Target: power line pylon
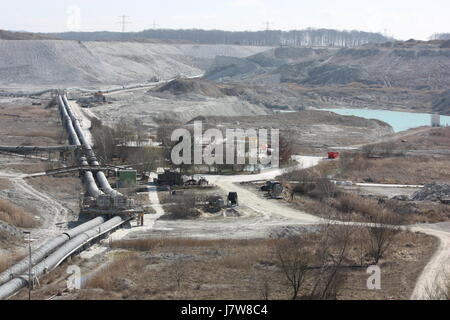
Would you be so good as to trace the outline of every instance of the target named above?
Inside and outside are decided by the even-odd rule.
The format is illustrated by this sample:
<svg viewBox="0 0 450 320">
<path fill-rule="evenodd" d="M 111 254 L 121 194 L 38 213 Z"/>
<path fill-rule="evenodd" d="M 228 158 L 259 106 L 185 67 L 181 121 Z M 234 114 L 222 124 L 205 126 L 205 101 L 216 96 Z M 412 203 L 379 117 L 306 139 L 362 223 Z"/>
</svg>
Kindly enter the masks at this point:
<svg viewBox="0 0 450 320">
<path fill-rule="evenodd" d="M 125 33 L 126 29 L 126 25 L 129 24 L 131 24 L 131 22 L 127 20 L 127 19 L 131 18 L 129 16 L 123 15 L 119 17 L 120 19 L 121 20 L 117 23 L 122 25 L 122 32 Z"/>
</svg>

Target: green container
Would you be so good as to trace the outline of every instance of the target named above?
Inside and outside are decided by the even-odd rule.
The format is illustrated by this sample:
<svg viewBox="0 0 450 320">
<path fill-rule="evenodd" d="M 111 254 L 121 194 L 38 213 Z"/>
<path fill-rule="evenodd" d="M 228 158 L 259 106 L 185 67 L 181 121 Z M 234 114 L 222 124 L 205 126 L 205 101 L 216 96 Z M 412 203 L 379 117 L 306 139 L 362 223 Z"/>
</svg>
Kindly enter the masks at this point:
<svg viewBox="0 0 450 320">
<path fill-rule="evenodd" d="M 119 172 L 119 186 L 122 187 L 126 187 L 136 185 L 137 181 L 137 171 L 135 170 L 122 170 L 120 171 Z"/>
</svg>

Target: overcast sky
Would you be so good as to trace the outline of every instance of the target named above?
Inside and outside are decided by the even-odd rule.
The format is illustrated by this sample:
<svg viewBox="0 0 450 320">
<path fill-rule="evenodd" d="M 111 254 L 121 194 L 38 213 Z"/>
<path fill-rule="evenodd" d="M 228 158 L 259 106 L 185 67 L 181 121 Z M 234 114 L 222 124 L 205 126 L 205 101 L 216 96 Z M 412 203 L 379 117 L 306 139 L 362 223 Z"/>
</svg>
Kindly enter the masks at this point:
<svg viewBox="0 0 450 320">
<path fill-rule="evenodd" d="M 117 23 L 120 15 L 127 15 L 131 24 L 127 25 L 127 31 L 138 31 L 154 27 L 175 29 L 184 28 L 219 29 L 236 31 L 243 30 L 255 31 L 265 29 L 266 22 L 270 22 L 270 28 L 280 30 L 303 29 L 308 27 L 319 28 L 331 28 L 341 30 L 357 30 L 386 33 L 399 39 L 406 40 L 412 38 L 425 40 L 434 33 L 450 32 L 450 0 L 444 0 L 311 0 L 122 0 L 41 0 L 37 1 L 27 0 L 0 0 L 0 29 L 41 32 L 86 31 L 121 31 L 121 26 Z"/>
</svg>

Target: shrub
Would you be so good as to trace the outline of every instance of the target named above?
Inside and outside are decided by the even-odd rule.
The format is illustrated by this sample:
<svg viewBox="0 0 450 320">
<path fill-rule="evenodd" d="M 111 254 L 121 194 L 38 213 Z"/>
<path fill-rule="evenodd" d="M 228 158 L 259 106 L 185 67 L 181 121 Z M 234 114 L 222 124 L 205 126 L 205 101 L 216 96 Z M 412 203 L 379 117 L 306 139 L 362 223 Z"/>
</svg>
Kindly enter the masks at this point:
<svg viewBox="0 0 450 320">
<path fill-rule="evenodd" d="M 17 227 L 28 228 L 32 228 L 37 226 L 38 224 L 31 215 L 27 213 L 22 209 L 16 206 L 5 200 L 0 199 L 0 220 Z"/>
<path fill-rule="evenodd" d="M 136 271 L 141 269 L 145 265 L 145 261 L 136 254 L 122 254 L 117 256 L 116 256 L 112 262 L 104 268 L 103 268 L 90 278 L 88 280 L 84 286 L 86 288 L 100 288 L 106 290 L 110 290 L 121 291 L 125 288 L 120 288 L 120 282 L 116 281 L 118 277 L 125 274 L 129 271 Z"/>
<path fill-rule="evenodd" d="M 194 195 L 181 194 L 183 195 L 177 195 L 172 198 L 172 204 L 168 205 L 166 209 L 167 212 L 166 217 L 173 219 L 189 219 L 199 217 L 200 213 L 196 206 L 197 197 Z"/>
</svg>

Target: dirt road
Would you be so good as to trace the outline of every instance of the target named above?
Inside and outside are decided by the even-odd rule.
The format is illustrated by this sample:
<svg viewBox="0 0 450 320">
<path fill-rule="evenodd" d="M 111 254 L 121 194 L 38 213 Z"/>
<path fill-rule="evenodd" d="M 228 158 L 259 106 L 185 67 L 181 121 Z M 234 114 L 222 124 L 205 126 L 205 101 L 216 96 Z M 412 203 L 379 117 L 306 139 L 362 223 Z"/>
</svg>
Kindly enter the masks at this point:
<svg viewBox="0 0 450 320">
<path fill-rule="evenodd" d="M 60 234 L 62 229 L 67 228 L 67 223 L 72 219 L 69 219 L 69 209 L 67 208 L 61 203 L 49 195 L 37 190 L 24 179 L 29 176 L 25 174 L 21 175 L 13 174 L 6 171 L 4 172 L 0 172 L 0 177 L 8 179 L 13 186 L 6 196 L 10 200 L 22 206 L 26 205 L 29 207 L 37 208 L 41 219 L 41 226 L 37 229 L 33 231 L 33 237 L 36 241 L 32 245 L 37 246 L 50 237 Z"/>
<path fill-rule="evenodd" d="M 325 223 L 325 220 L 291 208 L 281 202 L 274 200 L 262 199 L 247 189 L 238 184 L 239 182 L 252 181 L 267 179 L 273 179 L 283 171 L 281 170 L 270 170 L 259 175 L 239 176 L 209 176 L 210 181 L 214 183 L 227 192 L 238 192 L 239 196 L 239 201 L 247 207 L 263 215 L 280 215 L 287 218 L 296 220 L 302 224 L 309 225 Z M 425 268 L 417 281 L 415 288 L 410 298 L 414 300 L 420 300 L 427 299 L 429 290 L 443 283 L 442 275 L 450 271 L 449 265 L 450 263 L 450 223 L 440 223 L 432 225 L 416 225 L 409 228 L 412 232 L 420 232 L 437 237 L 440 241 L 439 247 L 430 261 Z M 307 168 L 316 165 L 320 160 L 320 158 L 310 157 L 299 157 L 300 167 Z M 353 225 L 352 223 L 345 223 L 348 225 Z M 362 225 L 354 223 L 354 225 Z"/>
<path fill-rule="evenodd" d="M 297 220 L 303 224 L 319 224 L 323 222 L 323 219 L 289 207 L 278 201 L 262 199 L 251 191 L 239 185 L 240 182 L 244 182 L 260 180 L 270 180 L 287 171 L 282 169 L 271 169 L 260 174 L 252 175 L 220 176 L 208 176 L 209 181 L 217 185 L 227 193 L 230 192 L 237 192 L 239 196 L 239 202 L 252 210 L 265 216 L 269 216 L 273 214 L 277 214 L 286 218 Z M 296 159 L 300 164 L 293 169 L 304 168 L 308 168 L 316 165 L 324 158 L 320 157 L 303 157 L 297 156 Z"/>
<path fill-rule="evenodd" d="M 450 223 L 446 222 L 447 223 L 440 223 L 433 225 L 412 227 L 411 230 L 417 232 L 421 232 L 438 238 L 440 243 L 438 248 L 418 279 L 414 290 L 411 296 L 411 300 L 425 300 L 430 298 L 429 293 L 438 288 L 440 288 L 444 285 L 445 277 L 450 274 L 450 270 L 449 266 L 450 262 Z"/>
</svg>

